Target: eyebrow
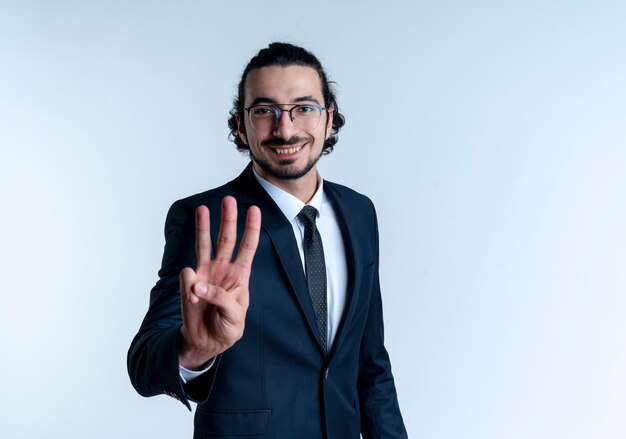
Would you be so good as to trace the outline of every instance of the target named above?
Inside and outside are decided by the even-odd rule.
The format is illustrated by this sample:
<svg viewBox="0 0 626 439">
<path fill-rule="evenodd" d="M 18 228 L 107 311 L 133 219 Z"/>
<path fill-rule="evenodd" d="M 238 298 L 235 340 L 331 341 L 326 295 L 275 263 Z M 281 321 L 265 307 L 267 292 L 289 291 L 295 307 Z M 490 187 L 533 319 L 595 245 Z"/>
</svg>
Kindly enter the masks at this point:
<svg viewBox="0 0 626 439">
<path fill-rule="evenodd" d="M 249 107 L 256 105 L 263 104 L 283 105 L 283 104 L 278 104 L 278 102 L 272 98 L 266 97 L 261 96 L 256 98 L 250 103 Z M 306 95 L 308 96 L 303 96 L 296 98 L 291 102 L 295 103 L 306 102 L 311 102 L 320 105 L 319 101 L 311 95 Z M 284 104 L 285 105 L 289 104 Z"/>
</svg>

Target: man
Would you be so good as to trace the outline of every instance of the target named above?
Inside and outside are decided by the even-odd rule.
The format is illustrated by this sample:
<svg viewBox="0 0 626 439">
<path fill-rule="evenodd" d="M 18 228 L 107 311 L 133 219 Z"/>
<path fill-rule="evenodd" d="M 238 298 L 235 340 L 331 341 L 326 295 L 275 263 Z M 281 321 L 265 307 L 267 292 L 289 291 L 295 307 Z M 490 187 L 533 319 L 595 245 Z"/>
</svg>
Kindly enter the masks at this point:
<svg viewBox="0 0 626 439">
<path fill-rule="evenodd" d="M 128 369 L 134 387 L 144 396 L 167 394 L 180 400 L 190 409 L 189 400 L 197 401 L 194 438 L 360 438 L 407 438 L 399 408 L 389 359 L 383 343 L 383 319 L 378 273 L 378 237 L 374 207 L 367 198 L 347 188 L 322 180 L 315 165 L 322 154 L 331 151 L 344 121 L 323 68 L 314 55 L 298 46 L 275 42 L 252 59 L 244 71 L 228 125 L 238 149 L 248 151 L 252 161 L 240 176 L 223 186 L 173 203 L 165 225 L 166 244 L 158 282 L 151 292 L 150 308 L 128 352 Z"/>
</svg>

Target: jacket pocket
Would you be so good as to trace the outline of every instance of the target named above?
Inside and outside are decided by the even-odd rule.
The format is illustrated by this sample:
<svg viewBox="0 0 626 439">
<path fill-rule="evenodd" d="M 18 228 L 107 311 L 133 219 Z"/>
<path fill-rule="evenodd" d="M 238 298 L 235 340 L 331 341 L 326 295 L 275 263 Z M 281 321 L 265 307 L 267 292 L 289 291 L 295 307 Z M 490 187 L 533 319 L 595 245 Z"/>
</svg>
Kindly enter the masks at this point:
<svg viewBox="0 0 626 439">
<path fill-rule="evenodd" d="M 266 433 L 269 428 L 271 414 L 271 410 L 267 409 L 263 410 L 219 411 L 215 411 L 198 407 L 195 417 L 194 424 L 196 432 L 211 435 L 219 436 L 242 435 L 258 435 Z"/>
</svg>

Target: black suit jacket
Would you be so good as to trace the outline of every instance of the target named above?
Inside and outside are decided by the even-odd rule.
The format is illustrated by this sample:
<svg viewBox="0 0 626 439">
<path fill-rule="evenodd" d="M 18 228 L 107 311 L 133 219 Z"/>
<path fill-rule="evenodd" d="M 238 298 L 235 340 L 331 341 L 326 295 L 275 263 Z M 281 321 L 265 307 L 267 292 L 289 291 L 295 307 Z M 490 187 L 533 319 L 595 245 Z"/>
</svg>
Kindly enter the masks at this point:
<svg viewBox="0 0 626 439">
<path fill-rule="evenodd" d="M 389 358 L 383 343 L 383 317 L 378 272 L 378 235 L 375 211 L 370 199 L 345 187 L 325 181 L 324 188 L 336 211 L 344 237 L 349 271 L 347 303 L 335 340 L 327 356 L 322 352 L 314 313 L 291 224 L 255 179 L 250 164 L 239 177 L 224 186 L 175 202 L 168 213 L 165 229 L 166 243 L 159 280 L 151 292 L 150 307 L 128 353 L 128 369 L 133 386 L 144 396 L 167 394 L 180 400 L 189 407 L 189 399 L 197 402 L 194 438 L 302 438 L 359 439 L 359 432 L 366 438 L 407 438 L 398 404 Z M 238 242 L 245 227 L 246 210 L 254 203 L 262 211 L 262 229 L 251 272 L 250 299 L 243 337 L 233 346 L 218 357 L 213 367 L 200 377 L 183 386 L 179 377 L 177 340 L 181 324 L 179 274 L 185 266 L 195 267 L 195 209 L 201 204 L 210 208 L 212 241 L 217 242 L 222 198 L 227 195 L 235 197 L 238 203 Z"/>
</svg>

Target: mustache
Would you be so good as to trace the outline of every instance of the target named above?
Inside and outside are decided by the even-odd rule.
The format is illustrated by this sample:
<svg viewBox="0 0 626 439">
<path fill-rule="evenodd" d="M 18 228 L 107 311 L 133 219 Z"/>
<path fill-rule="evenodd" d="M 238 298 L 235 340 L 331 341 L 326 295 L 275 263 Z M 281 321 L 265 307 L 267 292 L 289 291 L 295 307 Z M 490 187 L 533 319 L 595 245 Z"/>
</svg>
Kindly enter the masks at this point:
<svg viewBox="0 0 626 439">
<path fill-rule="evenodd" d="M 307 143 L 313 139 L 310 137 L 304 137 L 294 136 L 288 139 L 278 138 L 274 138 L 263 141 L 261 145 L 268 147 L 274 147 L 289 146 L 298 144 L 303 143 Z"/>
</svg>

